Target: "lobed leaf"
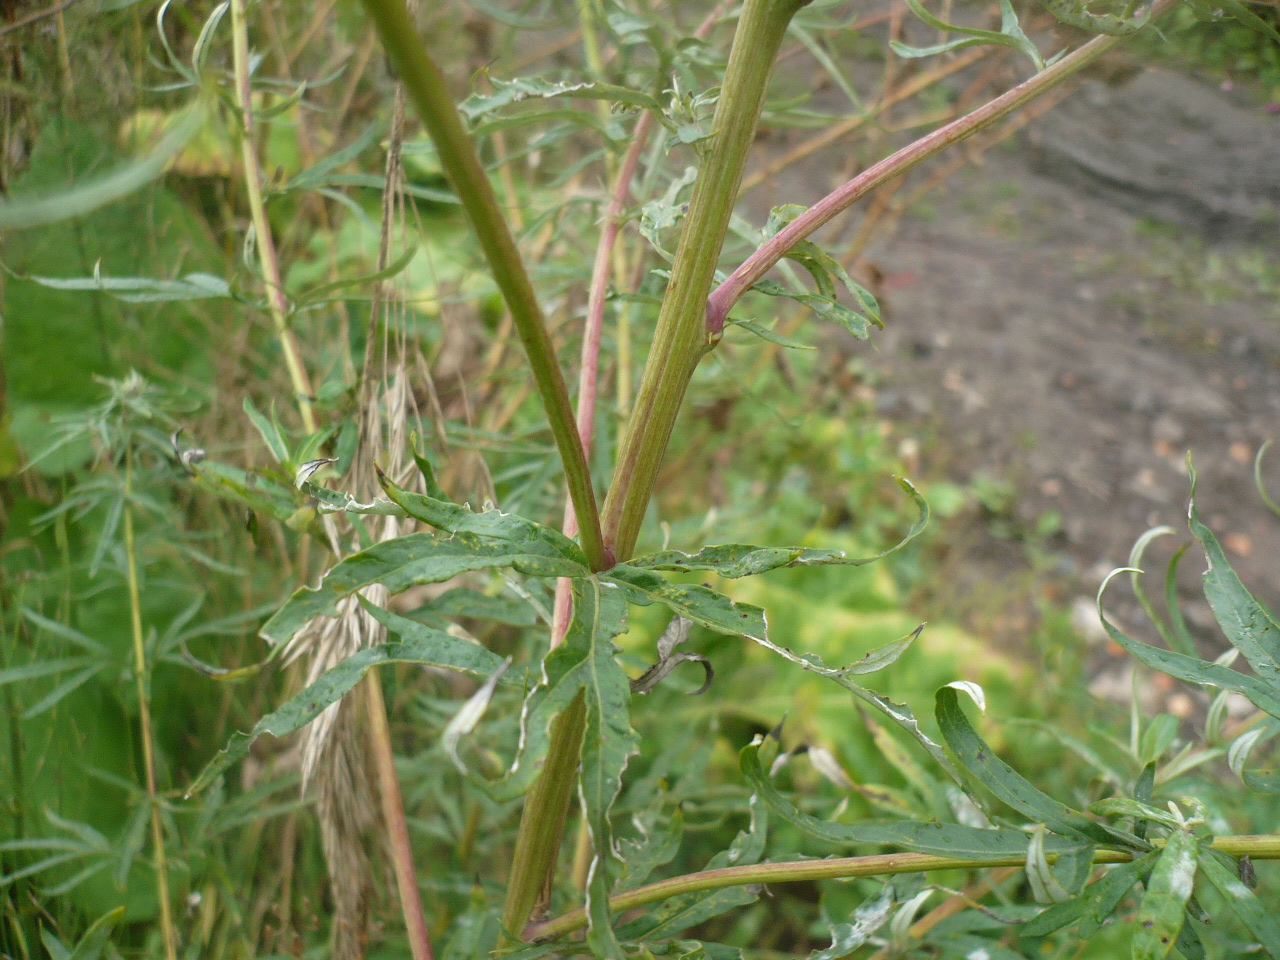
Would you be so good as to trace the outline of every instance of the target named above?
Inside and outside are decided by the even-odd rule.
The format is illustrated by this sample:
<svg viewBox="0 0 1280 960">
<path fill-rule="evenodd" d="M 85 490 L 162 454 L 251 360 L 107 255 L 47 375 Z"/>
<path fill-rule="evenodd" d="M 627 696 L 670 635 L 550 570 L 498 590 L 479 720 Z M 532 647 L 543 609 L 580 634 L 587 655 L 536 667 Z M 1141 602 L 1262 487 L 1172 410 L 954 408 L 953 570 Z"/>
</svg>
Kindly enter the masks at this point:
<svg viewBox="0 0 1280 960">
<path fill-rule="evenodd" d="M 662 105 L 655 97 L 642 91 L 603 82 L 559 81 L 542 78 L 520 78 L 506 80 L 490 77 L 493 92 L 485 94 L 472 94 L 458 105 L 459 112 L 472 124 L 478 119 L 513 104 L 528 100 L 562 97 L 602 100 L 654 111 L 657 116 L 662 116 Z"/>
<path fill-rule="evenodd" d="M 1192 835 L 1182 830 L 1175 830 L 1170 833 L 1154 867 L 1137 914 L 1137 925 L 1131 947 L 1133 960 L 1162 960 L 1170 954 L 1178 940 L 1185 922 L 1187 904 L 1192 892 L 1197 863 L 1198 843 Z"/>
<path fill-rule="evenodd" d="M 491 675 L 503 664 L 502 658 L 480 646 L 396 615 L 366 603 L 365 610 L 394 634 L 404 639 L 364 649 L 340 662 L 279 708 L 261 719 L 249 733 L 237 733 L 204 769 L 187 791 L 187 797 L 202 790 L 228 768 L 245 757 L 254 741 L 267 733 L 280 739 L 303 727 L 354 687 L 370 668 L 391 663 L 410 663 L 456 670 L 483 677 Z"/>
<path fill-rule="evenodd" d="M 442 582 L 466 571 L 509 567 L 533 577 L 584 577 L 590 573 L 584 565 L 561 556 L 541 541 L 492 542 L 468 533 L 456 533 L 446 539 L 427 533 L 417 533 L 382 542 L 348 557 L 330 569 L 317 587 L 299 589 L 261 629 L 262 637 L 274 644 L 286 641 L 309 620 L 318 616 L 333 615 L 340 600 L 366 587 L 380 583 L 393 595 L 417 584 Z"/>
<path fill-rule="evenodd" d="M 410 492 L 396 485 L 379 470 L 379 482 L 390 499 L 410 516 L 446 532 L 471 534 L 508 542 L 536 544 L 550 555 L 567 559 L 584 568 L 588 566 L 586 556 L 576 543 L 551 527 L 493 509 L 478 514 L 466 506 L 438 497 Z"/>
</svg>

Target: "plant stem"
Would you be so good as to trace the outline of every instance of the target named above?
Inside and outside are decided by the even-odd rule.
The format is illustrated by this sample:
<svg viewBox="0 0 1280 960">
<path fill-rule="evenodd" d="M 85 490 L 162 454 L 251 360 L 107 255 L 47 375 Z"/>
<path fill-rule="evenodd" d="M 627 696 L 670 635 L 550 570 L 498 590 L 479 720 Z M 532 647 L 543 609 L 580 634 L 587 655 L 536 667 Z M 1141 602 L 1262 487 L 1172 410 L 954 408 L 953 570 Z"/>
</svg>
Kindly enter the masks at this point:
<svg viewBox="0 0 1280 960">
<path fill-rule="evenodd" d="M 660 312 L 651 349 L 619 452 L 615 472 L 602 515 L 606 542 L 618 559 L 628 559 L 631 554 L 674 423 L 693 372 L 710 345 L 705 332 L 705 305 L 763 103 L 773 62 L 791 18 L 808 0 L 747 0 L 737 27 L 714 119 L 708 154 L 700 169 Z"/>
<path fill-rule="evenodd" d="M 954 144 L 995 123 L 1052 89 L 1128 38 L 1098 36 L 1051 66 L 969 114 L 938 129 L 870 167 L 818 202 L 759 248 L 712 293 L 706 305 L 706 333 L 711 337 L 719 334 L 733 305 L 798 243 L 806 238 L 862 197 Z M 1171 10 L 1180 0 L 1157 0 L 1149 16 L 1154 19 Z"/>
<path fill-rule="evenodd" d="M 508 307 L 529 360 L 566 474 L 567 485 L 581 528 L 582 547 L 593 570 L 604 570 L 614 563 L 605 548 L 586 456 L 579 436 L 565 383 L 539 304 L 494 192 L 446 87 L 444 78 L 424 47 L 402 0 L 362 0 L 378 31 L 385 50 L 436 147 L 442 168 L 463 204 L 496 283 Z"/>
<path fill-rule="evenodd" d="M 157 887 L 166 960 L 176 960 L 176 937 L 170 900 L 167 865 L 158 796 L 153 741 L 153 732 L 149 701 L 149 670 L 146 655 L 140 605 L 140 594 L 131 503 L 132 490 L 132 446 L 126 448 L 123 519 L 136 684 L 139 705 L 140 731 L 143 752 L 145 784 L 150 810 L 150 820 Z"/>
<path fill-rule="evenodd" d="M 527 796 L 516 846 L 503 909 L 502 926 L 507 936 L 519 938 L 535 906 L 548 890 L 563 837 L 568 808 L 574 792 L 586 715 L 585 699 L 580 692 L 570 706 L 553 721 L 550 732 L 550 741 L 542 772 Z"/>
<path fill-rule="evenodd" d="M 414 960 L 434 960 L 418 885 L 399 781 L 396 772 L 380 676 L 377 670 L 369 670 L 364 681 L 364 697 L 370 730 L 368 741 L 373 748 L 383 815 L 387 825 L 387 842 L 392 857 L 401 907 Z"/>
<path fill-rule="evenodd" d="M 758 864 L 703 871 L 649 884 L 610 898 L 610 911 L 614 914 L 682 894 L 753 884 L 778 883 L 949 870 L 1025 866 L 1025 856 L 990 859 L 958 858 L 909 852 L 856 857 Z M 1213 849 L 1238 857 L 1247 855 L 1254 860 L 1280 860 L 1280 836 L 1269 835 L 1216 837 L 1212 842 Z M 530 939 L 544 940 L 562 936 L 587 925 L 586 911 L 580 908 L 529 929 Z M 1132 861 L 1132 855 L 1124 851 L 1098 850 L 1093 857 L 1094 864 L 1114 864 Z"/>
<path fill-rule="evenodd" d="M 303 426 L 308 434 L 315 433 L 318 427 L 311 401 L 312 391 L 308 376 L 301 360 L 296 338 L 288 320 L 288 306 L 273 236 L 266 214 L 261 185 L 262 178 L 253 133 L 253 108 L 244 0 L 231 0 L 234 77 L 242 123 L 240 141 L 244 178 L 269 309 L 292 385 Z"/>
</svg>

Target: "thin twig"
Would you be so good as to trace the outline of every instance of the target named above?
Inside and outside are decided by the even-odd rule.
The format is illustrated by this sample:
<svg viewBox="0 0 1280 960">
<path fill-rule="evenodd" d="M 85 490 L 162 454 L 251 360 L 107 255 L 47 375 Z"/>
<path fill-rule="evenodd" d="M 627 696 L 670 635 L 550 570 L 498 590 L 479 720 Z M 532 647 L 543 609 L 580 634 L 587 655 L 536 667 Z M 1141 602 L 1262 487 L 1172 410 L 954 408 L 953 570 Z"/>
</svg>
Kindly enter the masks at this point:
<svg viewBox="0 0 1280 960">
<path fill-rule="evenodd" d="M 16 31 L 48 17 L 55 16 L 59 14 L 80 1 L 81 0 L 63 0 L 63 2 L 36 12 L 7 25 L 0 29 L 0 36 Z"/>
</svg>

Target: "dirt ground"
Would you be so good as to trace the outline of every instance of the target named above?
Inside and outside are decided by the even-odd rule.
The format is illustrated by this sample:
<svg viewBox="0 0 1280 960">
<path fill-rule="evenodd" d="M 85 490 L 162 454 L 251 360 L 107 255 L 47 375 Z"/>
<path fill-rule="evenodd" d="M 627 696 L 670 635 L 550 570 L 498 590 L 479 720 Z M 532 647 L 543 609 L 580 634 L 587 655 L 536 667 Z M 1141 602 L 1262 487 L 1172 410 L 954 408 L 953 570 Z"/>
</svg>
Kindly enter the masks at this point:
<svg viewBox="0 0 1280 960">
<path fill-rule="evenodd" d="M 919 473 L 1009 492 L 1002 507 L 949 533 L 952 598 L 988 613 L 1001 583 L 1022 583 L 1006 618 L 985 619 L 996 631 L 1025 629 L 1040 588 L 1084 611 L 1105 572 L 1126 563 L 1132 542 L 1151 526 L 1167 523 L 1179 532 L 1152 545 L 1149 568 L 1158 570 L 1185 535 L 1189 487 L 1184 458 L 1191 450 L 1199 476 L 1200 513 L 1219 536 L 1246 584 L 1273 606 L 1280 602 L 1280 523 L 1253 489 L 1253 459 L 1261 443 L 1276 438 L 1280 395 L 1280 120 L 1256 96 L 1150 68 L 1115 86 L 1095 79 L 1013 139 L 927 197 L 869 257 L 881 274 L 887 328 L 862 355 L 877 381 L 879 410 L 904 434 L 921 438 Z M 1223 647 L 1197 585 L 1204 559 L 1195 551 L 1185 558 L 1182 581 L 1187 616 L 1209 650 Z M 1116 585 L 1110 606 L 1122 622 L 1142 622 L 1126 586 Z M 1265 471 L 1280 498 L 1280 450 Z"/>
</svg>

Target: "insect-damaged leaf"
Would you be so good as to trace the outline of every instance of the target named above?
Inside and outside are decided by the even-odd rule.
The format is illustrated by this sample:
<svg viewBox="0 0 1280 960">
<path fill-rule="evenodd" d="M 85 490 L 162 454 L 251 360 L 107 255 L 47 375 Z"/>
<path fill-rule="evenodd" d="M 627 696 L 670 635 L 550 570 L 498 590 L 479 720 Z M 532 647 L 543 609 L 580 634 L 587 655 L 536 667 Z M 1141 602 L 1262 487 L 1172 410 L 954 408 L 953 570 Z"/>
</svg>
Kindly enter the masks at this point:
<svg viewBox="0 0 1280 960">
<path fill-rule="evenodd" d="M 930 515 L 928 504 L 910 481 L 898 477 L 898 482 L 913 500 L 918 510 L 918 518 L 897 544 L 875 555 L 857 558 L 851 557 L 844 551 L 801 547 L 766 547 L 741 544 L 728 544 L 705 547 L 692 555 L 676 550 L 666 550 L 628 561 L 630 566 L 645 569 L 685 572 L 694 571 L 710 571 L 727 578 L 738 578 L 755 575 L 784 567 L 838 565 L 861 566 L 884 558 L 903 548 L 920 534 L 928 524 Z"/>
<path fill-rule="evenodd" d="M 1023 815 L 1061 835 L 1130 848 L 1147 849 L 1147 845 L 1131 834 L 1092 820 L 1043 793 L 996 756 L 994 752 L 976 732 L 961 709 L 958 690 L 950 685 L 939 689 L 935 695 L 936 717 L 944 739 L 963 767 L 967 770 L 1002 801 Z"/>
<path fill-rule="evenodd" d="M 759 757 L 760 743 L 758 739 L 740 752 L 740 768 L 753 789 L 775 814 L 810 835 L 834 844 L 845 845 L 878 844 L 924 853 L 968 859 L 998 859 L 1025 857 L 1030 838 L 1023 832 L 1006 828 L 987 829 L 956 824 L 909 821 L 870 821 L 848 824 L 819 819 L 801 811 L 777 790 L 761 765 Z M 1057 854 L 1073 848 L 1079 844 L 1052 836 L 1046 840 L 1046 849 Z"/>
<path fill-rule="evenodd" d="M 501 658 L 480 646 L 365 604 L 365 609 L 391 631 L 405 639 L 362 650 L 339 663 L 278 709 L 260 720 L 249 733 L 236 733 L 224 749 L 208 764 L 188 791 L 188 796 L 206 787 L 226 769 L 246 756 L 252 743 L 264 734 L 283 737 L 303 727 L 354 687 L 370 668 L 389 663 L 411 663 L 447 668 L 482 676 L 489 676 L 503 664 Z"/>
<path fill-rule="evenodd" d="M 510 567 L 531 577 L 581 577 L 589 574 L 587 567 L 561 556 L 542 540 L 491 541 L 466 533 L 457 533 L 443 539 L 429 533 L 418 533 L 379 543 L 345 559 L 328 571 L 318 587 L 299 589 L 262 628 L 263 637 L 274 644 L 286 641 L 309 620 L 317 616 L 333 615 L 340 599 L 379 582 L 393 595 L 415 584 L 443 582 L 465 571 Z"/>
<path fill-rule="evenodd" d="M 1186 916 L 1186 907 L 1192 891 L 1197 865 L 1198 843 L 1192 835 L 1180 829 L 1170 833 L 1153 870 L 1137 914 L 1137 924 L 1132 943 L 1132 960 L 1162 960 L 1170 954 L 1182 931 Z"/>
</svg>

